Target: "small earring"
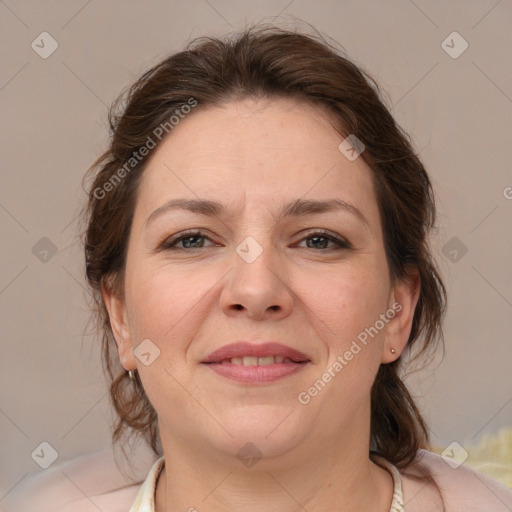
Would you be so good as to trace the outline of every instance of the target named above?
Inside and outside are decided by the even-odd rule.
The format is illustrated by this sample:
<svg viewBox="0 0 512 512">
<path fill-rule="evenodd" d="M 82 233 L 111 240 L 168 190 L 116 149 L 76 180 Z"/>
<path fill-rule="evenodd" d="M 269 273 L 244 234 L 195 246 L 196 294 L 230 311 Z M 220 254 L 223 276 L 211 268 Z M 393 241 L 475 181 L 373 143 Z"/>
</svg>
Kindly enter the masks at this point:
<svg viewBox="0 0 512 512">
<path fill-rule="evenodd" d="M 130 370 L 128 372 L 129 379 L 132 381 L 135 381 L 135 376 L 134 371 Z"/>
<path fill-rule="evenodd" d="M 391 348 L 390 351 L 393 355 L 394 354 L 396 353 L 396 350 L 393 348 Z"/>
</svg>

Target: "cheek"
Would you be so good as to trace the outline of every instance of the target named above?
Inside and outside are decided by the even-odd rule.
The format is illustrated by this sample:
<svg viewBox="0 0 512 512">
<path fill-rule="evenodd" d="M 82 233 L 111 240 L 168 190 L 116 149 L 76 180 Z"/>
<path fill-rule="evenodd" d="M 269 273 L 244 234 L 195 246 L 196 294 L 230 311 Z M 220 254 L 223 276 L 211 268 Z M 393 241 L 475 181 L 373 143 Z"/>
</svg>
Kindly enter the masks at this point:
<svg viewBox="0 0 512 512">
<path fill-rule="evenodd" d="M 332 345 L 337 345 L 341 347 L 367 327 L 373 324 L 386 309 L 389 290 L 389 283 L 383 270 L 368 257 L 367 261 L 347 265 L 334 271 L 325 271 L 314 276 L 308 275 L 308 282 L 301 283 L 301 295 L 308 305 L 321 319 L 324 325 L 323 330 L 329 338 Z M 304 281 L 304 277 L 297 276 L 297 279 Z"/>
<path fill-rule="evenodd" d="M 377 332 L 371 329 L 377 323 L 381 326 L 380 316 L 386 312 L 389 289 L 387 270 L 369 257 L 358 264 L 348 265 L 337 273 L 328 273 L 326 277 L 319 281 L 319 285 L 311 295 L 310 307 L 315 308 L 315 312 L 325 326 L 322 335 L 327 354 L 320 378 L 333 383 L 329 392 L 334 403 L 341 404 L 348 409 L 356 406 L 369 392 L 380 364 L 385 330 L 380 328 Z"/>
<path fill-rule="evenodd" d="M 194 271 L 190 268 L 180 268 L 160 263 L 152 264 L 133 266 L 126 282 L 126 299 L 132 336 L 136 345 L 140 339 L 150 338 L 164 351 L 179 351 L 185 348 L 197 327 L 197 322 L 193 319 L 201 307 L 201 301 L 207 300 L 206 296 L 218 280 L 212 272 L 202 272 Z"/>
<path fill-rule="evenodd" d="M 328 292 L 319 290 L 313 297 L 317 314 L 326 328 L 322 334 L 323 342 L 326 349 L 326 358 L 319 369 L 318 378 L 324 382 L 332 383 L 323 399 L 329 401 L 346 410 L 352 410 L 368 396 L 381 360 L 384 329 L 377 332 L 367 330 L 379 320 L 381 314 L 386 313 L 387 299 L 386 290 L 380 281 L 380 276 L 367 268 L 367 272 L 362 275 L 359 269 L 336 276 L 331 275 L 325 282 Z"/>
</svg>

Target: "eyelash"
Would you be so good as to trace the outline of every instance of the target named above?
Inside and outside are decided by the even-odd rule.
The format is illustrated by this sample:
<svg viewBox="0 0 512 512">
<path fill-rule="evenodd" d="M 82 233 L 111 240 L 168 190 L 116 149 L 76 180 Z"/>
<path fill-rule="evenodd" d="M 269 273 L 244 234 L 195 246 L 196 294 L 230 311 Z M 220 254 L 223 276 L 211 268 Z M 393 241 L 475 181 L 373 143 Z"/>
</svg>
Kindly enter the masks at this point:
<svg viewBox="0 0 512 512">
<path fill-rule="evenodd" d="M 164 250 L 175 250 L 188 252 L 200 249 L 204 249 L 202 247 L 198 248 L 191 248 L 175 247 L 176 244 L 187 238 L 200 237 L 213 241 L 202 231 L 196 230 L 194 231 L 186 232 L 179 235 L 168 238 L 164 240 L 160 247 Z M 326 252 L 338 250 L 343 250 L 352 249 L 351 245 L 348 241 L 333 235 L 327 231 L 319 230 L 306 234 L 308 235 L 299 240 L 301 241 L 316 237 L 321 237 L 333 242 L 338 245 L 338 247 L 329 249 L 322 249 Z M 311 248 L 313 250 L 317 249 Z"/>
</svg>

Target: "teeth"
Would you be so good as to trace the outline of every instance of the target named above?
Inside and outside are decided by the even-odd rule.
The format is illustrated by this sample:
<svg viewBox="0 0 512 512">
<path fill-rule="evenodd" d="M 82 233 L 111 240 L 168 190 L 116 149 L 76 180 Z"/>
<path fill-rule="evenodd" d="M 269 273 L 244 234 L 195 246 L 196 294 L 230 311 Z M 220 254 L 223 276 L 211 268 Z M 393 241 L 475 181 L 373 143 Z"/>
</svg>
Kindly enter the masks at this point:
<svg viewBox="0 0 512 512">
<path fill-rule="evenodd" d="M 262 357 L 248 356 L 242 357 L 235 357 L 221 361 L 221 364 L 225 364 L 230 363 L 235 365 L 252 366 L 266 366 L 274 364 L 286 363 L 290 363 L 294 362 L 288 357 L 276 356 L 266 356 Z"/>
<path fill-rule="evenodd" d="M 257 366 L 258 364 L 258 357 L 246 356 L 244 356 L 243 359 L 243 365 L 246 366 Z"/>
</svg>

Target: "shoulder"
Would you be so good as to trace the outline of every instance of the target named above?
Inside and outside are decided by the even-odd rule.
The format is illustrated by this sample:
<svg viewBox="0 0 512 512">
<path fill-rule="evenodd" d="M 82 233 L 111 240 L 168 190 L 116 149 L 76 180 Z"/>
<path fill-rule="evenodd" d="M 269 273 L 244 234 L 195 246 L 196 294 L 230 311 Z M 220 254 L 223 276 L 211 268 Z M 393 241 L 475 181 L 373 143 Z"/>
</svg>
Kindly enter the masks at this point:
<svg viewBox="0 0 512 512">
<path fill-rule="evenodd" d="M 1 512 L 78 512 L 125 512 L 129 510 L 137 496 L 144 478 L 155 459 L 152 455 L 146 455 L 147 459 L 137 460 L 137 467 L 130 474 L 127 469 L 123 472 L 117 467 L 112 450 L 104 450 L 92 454 L 76 458 L 68 462 L 26 478 L 7 495 L 0 505 Z"/>
<path fill-rule="evenodd" d="M 459 466 L 453 462 L 426 450 L 419 450 L 415 460 L 402 472 L 402 481 L 405 510 L 409 512 L 426 512 L 442 510 L 449 512 L 510 512 L 512 508 L 512 489 L 473 469 L 463 464 Z"/>
</svg>

